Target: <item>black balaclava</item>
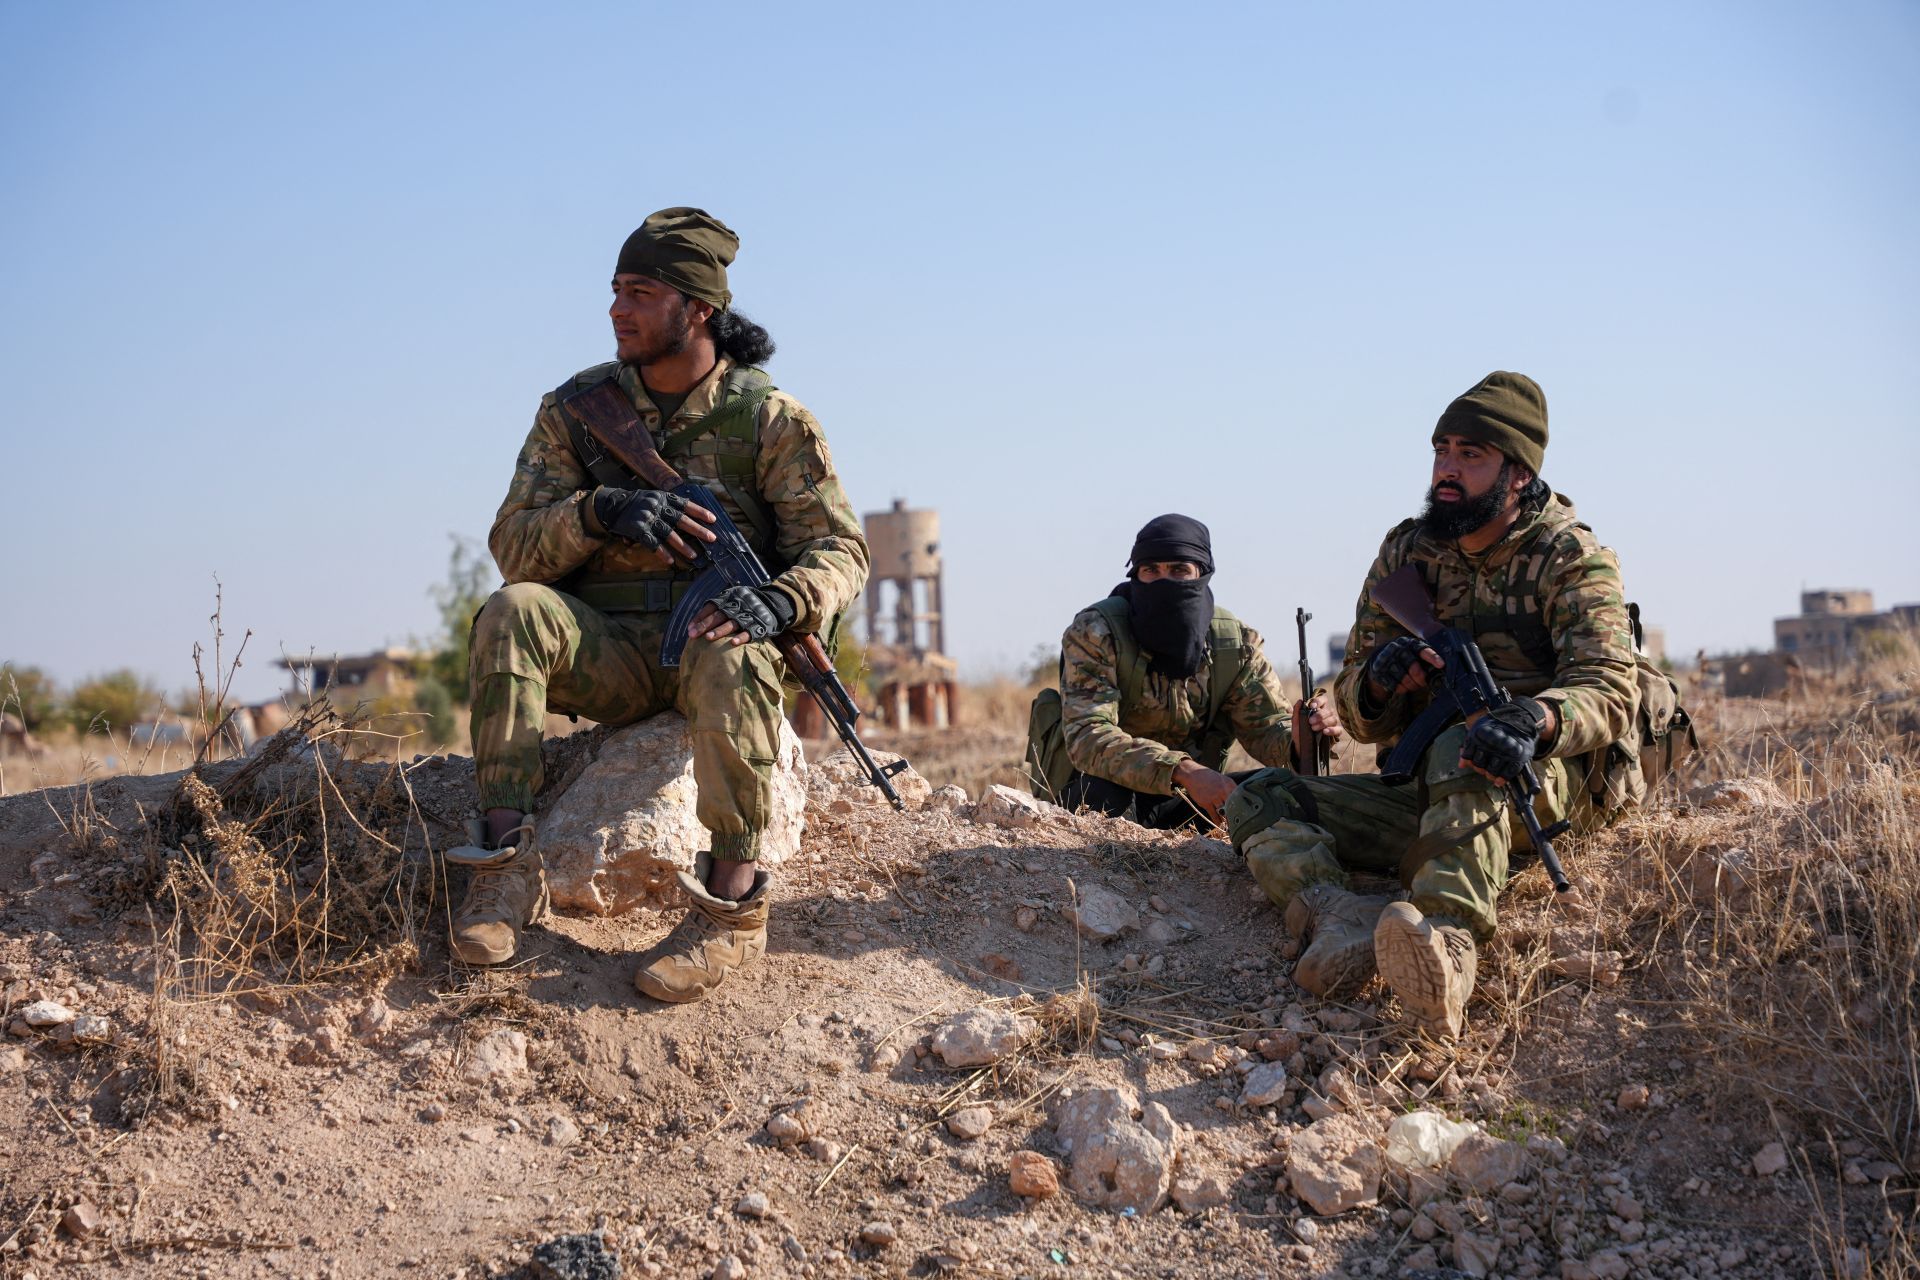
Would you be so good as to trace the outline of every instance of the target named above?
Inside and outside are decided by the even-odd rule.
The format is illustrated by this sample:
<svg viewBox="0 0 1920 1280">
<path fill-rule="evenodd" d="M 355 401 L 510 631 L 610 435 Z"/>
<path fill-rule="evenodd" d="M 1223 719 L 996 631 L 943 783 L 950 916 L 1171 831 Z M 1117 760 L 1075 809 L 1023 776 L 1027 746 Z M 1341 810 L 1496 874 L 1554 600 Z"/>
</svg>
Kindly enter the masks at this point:
<svg viewBox="0 0 1920 1280">
<path fill-rule="evenodd" d="M 1137 534 L 1130 557 L 1130 577 L 1111 593 L 1128 601 L 1130 621 L 1137 643 L 1150 655 L 1149 672 L 1182 680 L 1195 674 L 1206 657 L 1214 611 L 1210 582 L 1214 571 L 1209 532 L 1205 524 L 1184 515 L 1170 514 L 1151 519 Z M 1144 584 L 1132 576 L 1142 562 L 1190 561 L 1201 567 L 1201 577 L 1188 580 L 1162 579 Z"/>
</svg>

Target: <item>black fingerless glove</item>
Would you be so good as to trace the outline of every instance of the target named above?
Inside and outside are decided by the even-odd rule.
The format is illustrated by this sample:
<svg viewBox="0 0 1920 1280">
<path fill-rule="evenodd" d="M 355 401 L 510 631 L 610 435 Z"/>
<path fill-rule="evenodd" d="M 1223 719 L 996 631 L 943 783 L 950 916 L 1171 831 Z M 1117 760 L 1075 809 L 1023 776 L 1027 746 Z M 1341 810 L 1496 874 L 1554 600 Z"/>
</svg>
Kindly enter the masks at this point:
<svg viewBox="0 0 1920 1280">
<path fill-rule="evenodd" d="M 1483 716 L 1469 727 L 1463 754 L 1467 762 L 1510 782 L 1534 759 L 1539 738 L 1545 726 L 1546 714 L 1541 702 L 1529 697 L 1519 696 Z"/>
<path fill-rule="evenodd" d="M 1365 684 L 1369 703 L 1375 707 L 1381 706 L 1392 696 L 1407 673 L 1419 660 L 1419 654 L 1428 647 L 1421 639 L 1411 636 L 1400 636 L 1390 641 L 1375 651 L 1368 663 Z"/>
<path fill-rule="evenodd" d="M 713 599 L 712 604 L 722 614 L 755 641 L 765 640 L 790 628 L 796 617 L 796 609 L 785 594 L 770 587 L 753 587 L 741 585 L 728 588 Z"/>
<path fill-rule="evenodd" d="M 592 500 L 595 517 L 610 536 L 617 536 L 650 550 L 658 550 L 675 530 L 687 507 L 687 499 L 677 494 L 655 490 L 636 490 L 602 487 L 594 492 Z"/>
</svg>

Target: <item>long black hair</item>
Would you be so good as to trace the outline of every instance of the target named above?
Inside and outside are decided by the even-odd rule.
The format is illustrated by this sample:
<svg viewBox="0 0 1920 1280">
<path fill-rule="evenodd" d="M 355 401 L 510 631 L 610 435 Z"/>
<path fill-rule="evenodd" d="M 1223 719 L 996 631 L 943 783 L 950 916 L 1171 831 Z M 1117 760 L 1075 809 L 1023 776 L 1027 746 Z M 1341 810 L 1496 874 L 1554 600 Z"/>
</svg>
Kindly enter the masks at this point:
<svg viewBox="0 0 1920 1280">
<path fill-rule="evenodd" d="M 719 351 L 742 365 L 757 366 L 765 364 L 776 352 L 776 344 L 766 329 L 736 310 L 716 310 L 707 323 Z"/>
</svg>

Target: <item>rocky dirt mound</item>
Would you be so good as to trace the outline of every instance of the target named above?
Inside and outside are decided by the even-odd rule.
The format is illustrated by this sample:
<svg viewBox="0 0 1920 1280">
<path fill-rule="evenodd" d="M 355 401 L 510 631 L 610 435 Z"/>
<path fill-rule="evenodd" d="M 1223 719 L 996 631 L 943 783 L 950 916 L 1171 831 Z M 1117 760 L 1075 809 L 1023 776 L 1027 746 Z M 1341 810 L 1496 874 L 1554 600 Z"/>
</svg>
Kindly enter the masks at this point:
<svg viewBox="0 0 1920 1280">
<path fill-rule="evenodd" d="M 1445 1048 L 1406 1034 L 1378 984 L 1344 1007 L 1314 1001 L 1290 981 L 1295 945 L 1224 843 L 1066 813 L 1014 793 L 916 786 L 906 815 L 878 807 L 841 765 L 809 774 L 805 836 L 779 873 L 767 959 L 698 1006 L 662 1008 L 633 993 L 631 957 L 672 924 L 659 909 L 550 917 L 512 968 L 479 974 L 451 967 L 444 944 L 446 885 L 431 852 L 456 837 L 471 775 L 464 761 L 354 766 L 302 748 L 236 784 L 236 767 L 0 800 L 0 1105 L 13 1120 L 0 1162 L 0 1274 L 677 1276 L 965 1274 L 1739 1277 L 1913 1274 L 1915 949 L 1920 807 L 1904 745 L 1868 727 L 1789 767 L 1762 739 L 1712 758 L 1721 775 L 1566 853 L 1586 888 L 1579 903 L 1556 902 L 1534 870 L 1510 888 L 1464 1042 Z M 556 791 L 594 761 L 603 733 L 552 745 Z"/>
</svg>

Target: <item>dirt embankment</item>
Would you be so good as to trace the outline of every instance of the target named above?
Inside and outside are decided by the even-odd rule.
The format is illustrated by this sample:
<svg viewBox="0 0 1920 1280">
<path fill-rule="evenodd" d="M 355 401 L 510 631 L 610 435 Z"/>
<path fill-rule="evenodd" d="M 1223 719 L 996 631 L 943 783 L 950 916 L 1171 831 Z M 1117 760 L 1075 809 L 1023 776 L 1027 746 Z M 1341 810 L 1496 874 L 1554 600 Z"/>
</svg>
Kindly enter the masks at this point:
<svg viewBox="0 0 1920 1280">
<path fill-rule="evenodd" d="M 671 925 L 663 914 L 549 919 L 511 969 L 471 974 L 448 964 L 439 849 L 464 807 L 470 767 L 458 760 L 395 770 L 295 752 L 238 786 L 228 765 L 203 779 L 133 778 L 0 800 L 0 1111 L 12 1118 L 0 1160 L 0 1275 L 506 1275 L 553 1237 L 600 1232 L 551 1274 L 591 1274 L 603 1248 L 628 1276 L 895 1274 L 1701 1276 L 1913 1275 L 1920 855 L 1914 743 L 1874 698 L 1839 698 L 1767 716 L 1706 713 L 1713 750 L 1647 813 L 1566 850 L 1586 888 L 1580 908 L 1554 902 L 1537 870 L 1511 886 L 1463 1042 L 1441 1047 L 1405 1034 L 1378 985 L 1344 1008 L 1317 1003 L 1290 982 L 1294 944 L 1225 844 L 1086 817 L 936 806 L 911 814 L 832 804 L 812 814 L 802 856 L 781 871 L 766 960 L 702 1004 L 667 1009 L 634 994 L 631 957 Z M 1381 1151 L 1390 1122 L 1429 1109 L 1481 1130 L 1451 1161 L 1411 1173 Z"/>
</svg>

